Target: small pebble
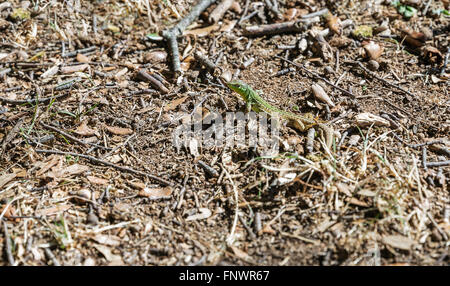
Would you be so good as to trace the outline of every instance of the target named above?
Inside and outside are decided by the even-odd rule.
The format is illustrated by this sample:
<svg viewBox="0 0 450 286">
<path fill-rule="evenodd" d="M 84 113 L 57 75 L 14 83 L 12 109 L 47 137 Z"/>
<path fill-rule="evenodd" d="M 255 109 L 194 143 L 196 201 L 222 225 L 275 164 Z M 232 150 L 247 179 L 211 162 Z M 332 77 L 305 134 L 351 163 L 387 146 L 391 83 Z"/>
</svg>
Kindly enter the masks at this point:
<svg viewBox="0 0 450 286">
<path fill-rule="evenodd" d="M 368 68 L 373 71 L 377 71 L 378 70 L 380 65 L 379 64 L 378 62 L 374 60 L 370 60 L 368 63 Z"/>
</svg>

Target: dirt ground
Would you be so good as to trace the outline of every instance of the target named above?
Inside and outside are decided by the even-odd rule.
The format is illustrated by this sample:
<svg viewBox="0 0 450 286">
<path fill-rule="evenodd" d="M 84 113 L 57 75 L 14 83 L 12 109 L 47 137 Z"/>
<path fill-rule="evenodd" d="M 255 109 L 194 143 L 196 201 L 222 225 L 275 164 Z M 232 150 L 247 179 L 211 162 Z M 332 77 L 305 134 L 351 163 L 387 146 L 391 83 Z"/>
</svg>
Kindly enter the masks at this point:
<svg viewBox="0 0 450 286">
<path fill-rule="evenodd" d="M 0 265 L 449 265 L 450 208 L 449 193 L 450 163 L 449 30 L 448 1 L 301 1 L 220 1 L 221 12 L 214 3 L 184 27 L 177 39 L 180 63 L 178 73 L 166 32 L 189 14 L 199 1 L 76 1 L 9 1 L 0 4 L 0 250 Z M 302 131 L 282 123 L 279 139 L 280 154 L 264 157 L 259 147 L 234 146 L 200 147 L 194 138 L 177 150 L 172 140 L 174 131 L 181 124 L 180 115 L 245 112 L 245 103 L 222 83 L 236 78 L 257 89 L 270 104 L 297 114 L 309 114 L 334 128 L 334 141 L 330 149 L 323 142 L 320 131 Z M 286 21 L 291 31 L 279 30 Z M 313 85 L 326 93 L 313 93 Z"/>
</svg>

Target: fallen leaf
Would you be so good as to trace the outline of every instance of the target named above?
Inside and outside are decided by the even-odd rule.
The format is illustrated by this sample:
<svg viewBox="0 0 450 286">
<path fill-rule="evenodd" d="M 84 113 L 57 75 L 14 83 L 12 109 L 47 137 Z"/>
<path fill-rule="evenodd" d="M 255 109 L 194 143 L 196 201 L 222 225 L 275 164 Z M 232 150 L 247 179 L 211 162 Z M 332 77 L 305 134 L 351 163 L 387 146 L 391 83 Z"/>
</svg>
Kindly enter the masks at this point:
<svg viewBox="0 0 450 286">
<path fill-rule="evenodd" d="M 231 249 L 236 256 L 237 257 L 240 259 L 245 260 L 249 260 L 250 258 L 251 257 L 247 253 L 240 249 L 234 246 L 230 246 Z"/>
<path fill-rule="evenodd" d="M 155 51 L 151 51 L 147 53 L 144 55 L 144 59 L 145 63 L 156 63 L 165 62 L 167 58 L 167 52 L 161 50 L 157 50 Z"/>
<path fill-rule="evenodd" d="M 140 182 L 128 182 L 133 188 L 138 189 L 145 189 L 146 187 L 146 185 L 144 183 Z"/>
<path fill-rule="evenodd" d="M 39 176 L 40 176 L 49 170 L 59 162 L 62 162 L 62 157 L 60 156 L 54 156 L 50 158 L 52 159 L 50 160 L 49 160 L 41 166 L 39 171 L 36 172 L 36 175 Z"/>
<path fill-rule="evenodd" d="M 61 73 L 67 74 L 69 73 L 80 72 L 85 70 L 90 66 L 87 64 L 80 64 L 82 65 L 65 66 L 60 68 Z"/>
<path fill-rule="evenodd" d="M 16 177 L 16 174 L 14 173 L 9 173 L 5 174 L 1 176 L 0 177 L 0 188 L 2 187 L 12 180 Z"/>
<path fill-rule="evenodd" d="M 80 54 L 77 54 L 76 58 L 78 62 L 82 63 L 86 63 L 90 62 L 90 59 L 86 56 L 84 54 L 78 53 Z"/>
<path fill-rule="evenodd" d="M 98 244 L 94 244 L 94 246 L 106 259 L 110 264 L 110 266 L 112 262 L 115 265 L 119 265 L 123 264 L 123 262 L 121 256 L 113 254 L 110 248 L 106 246 Z"/>
<path fill-rule="evenodd" d="M 313 84 L 311 87 L 314 95 L 316 98 L 332 107 L 335 107 L 335 105 L 331 99 L 327 94 L 323 88 L 319 85 L 317 84 Z"/>
<path fill-rule="evenodd" d="M 207 36 L 212 32 L 217 30 L 221 27 L 217 24 L 212 25 L 207 27 L 197 29 L 189 30 L 183 32 L 183 35 L 194 35 L 199 37 L 203 37 Z"/>
<path fill-rule="evenodd" d="M 232 31 L 235 26 L 236 25 L 238 21 L 237 20 L 234 20 L 227 22 L 220 28 L 220 32 L 226 32 L 224 33 Z"/>
<path fill-rule="evenodd" d="M 48 171 L 47 176 L 54 179 L 58 179 L 63 178 L 68 176 L 81 174 L 89 170 L 89 167 L 84 165 L 76 164 L 74 164 L 62 169 L 61 170 L 58 166 L 51 169 L 53 170 L 49 172 Z"/>
<path fill-rule="evenodd" d="M 105 128 L 111 133 L 117 135 L 129 135 L 133 133 L 133 132 L 134 131 L 129 128 L 124 128 L 112 126 L 109 126 L 105 125 Z"/>
<path fill-rule="evenodd" d="M 332 31 L 336 34 L 340 34 L 341 27 L 340 20 L 337 16 L 335 16 L 330 13 L 328 13 L 326 17 L 328 27 L 329 27 L 331 31 Z"/>
<path fill-rule="evenodd" d="M 168 111 L 173 110 L 185 101 L 188 97 L 189 96 L 185 96 L 174 100 L 166 106 L 164 107 L 164 111 Z"/>
<path fill-rule="evenodd" d="M 107 29 L 113 32 L 113 33 L 117 33 L 120 32 L 120 28 L 114 25 L 110 24 L 108 24 L 107 27 Z"/>
<path fill-rule="evenodd" d="M 108 184 L 108 180 L 101 178 L 93 176 L 87 176 L 88 181 L 93 184 L 106 185 Z"/>
<path fill-rule="evenodd" d="M 96 135 L 97 131 L 87 126 L 87 121 L 83 121 L 80 126 L 79 125 L 75 131 L 74 129 L 74 133 L 75 133 L 82 136 L 89 136 Z"/>
<path fill-rule="evenodd" d="M 163 198 L 169 197 L 172 194 L 173 190 L 171 187 L 166 187 L 164 188 L 145 188 L 138 192 L 140 193 L 137 193 L 141 196 L 147 197 L 153 200 Z"/>
<path fill-rule="evenodd" d="M 367 112 L 365 113 L 361 113 L 356 116 L 355 117 L 356 122 L 359 127 L 365 127 L 370 126 L 373 124 L 375 126 L 390 126 L 390 125 L 389 121 L 379 116 Z"/>
<path fill-rule="evenodd" d="M 186 221 L 198 220 L 205 219 L 211 216 L 212 213 L 211 210 L 210 210 L 206 208 L 199 208 L 200 213 L 189 216 L 186 219 Z"/>
<path fill-rule="evenodd" d="M 15 209 L 12 205 L 9 205 L 8 209 L 5 211 L 5 208 L 7 205 L 5 205 L 0 209 L 0 214 L 2 214 L 5 211 L 4 215 L 2 216 L 8 219 L 10 219 L 10 220 L 12 219 L 11 216 L 17 216 Z M 18 218 L 15 219 L 15 221 L 19 221 L 19 219 Z"/>
<path fill-rule="evenodd" d="M 294 8 L 289 8 L 283 16 L 285 21 L 291 21 L 298 17 L 299 16 L 299 12 L 298 9 Z"/>
<path fill-rule="evenodd" d="M 415 241 L 407 237 L 400 235 L 390 235 L 388 236 L 383 236 L 382 241 L 386 244 L 390 245 L 392 247 L 404 250 L 410 250 L 412 246 L 417 243 Z"/>
<path fill-rule="evenodd" d="M 54 66 L 50 68 L 46 71 L 40 76 L 42 79 L 46 78 L 51 77 L 56 74 L 59 70 L 59 66 L 58 65 L 54 65 Z"/>
<path fill-rule="evenodd" d="M 375 60 L 379 58 L 382 55 L 384 48 L 377 43 L 373 42 L 375 41 L 370 41 L 368 42 L 363 42 L 363 47 L 366 52 L 368 57 L 373 60 Z"/>
<path fill-rule="evenodd" d="M 369 207 L 370 205 L 357 199 L 353 197 L 348 200 L 348 201 L 350 204 L 359 206 L 364 207 Z"/>
<path fill-rule="evenodd" d="M 63 204 L 65 205 L 60 205 L 44 209 L 37 210 L 35 213 L 36 216 L 49 216 L 57 214 L 61 212 L 63 212 L 71 208 L 71 206 L 69 205 L 67 205 Z"/>
<path fill-rule="evenodd" d="M 100 244 L 104 245 L 113 246 L 119 246 L 120 244 L 120 240 L 118 237 L 110 235 L 97 234 L 96 236 L 92 238 L 92 239 Z"/>
<path fill-rule="evenodd" d="M 116 79 L 122 78 L 120 77 L 124 76 L 128 71 L 128 67 L 127 69 L 126 67 L 122 69 L 117 72 L 114 76 Z"/>
</svg>

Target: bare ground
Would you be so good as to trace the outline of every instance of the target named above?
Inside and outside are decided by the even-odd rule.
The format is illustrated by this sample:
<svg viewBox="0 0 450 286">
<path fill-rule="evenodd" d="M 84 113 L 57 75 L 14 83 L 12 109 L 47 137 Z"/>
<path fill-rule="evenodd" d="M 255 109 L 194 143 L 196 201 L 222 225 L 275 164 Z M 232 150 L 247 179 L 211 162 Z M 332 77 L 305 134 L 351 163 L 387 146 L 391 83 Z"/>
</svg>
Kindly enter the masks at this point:
<svg viewBox="0 0 450 286">
<path fill-rule="evenodd" d="M 187 14 L 197 1 L 84 1 L 49 2 L 7 1 L 1 5 L 0 84 L 2 102 L 0 108 L 0 169 L 1 265 L 405 265 L 448 265 L 450 226 L 449 183 L 450 167 L 430 164 L 449 160 L 450 105 L 447 68 L 449 23 L 447 15 L 436 15 L 449 1 L 433 1 L 415 6 L 417 13 L 407 20 L 387 1 L 281 1 L 277 3 L 281 19 L 266 6 L 268 1 L 250 3 L 245 12 L 246 1 L 238 1 L 217 24 L 208 23 L 207 19 L 215 5 L 206 10 L 178 41 L 183 75 L 177 83 L 164 42 L 145 36 L 170 28 Z M 173 120 L 183 113 L 244 111 L 244 104 L 217 80 L 232 75 L 259 90 L 271 104 L 295 113 L 311 113 L 316 118 L 331 122 L 337 136 L 331 150 L 322 145 L 317 135 L 312 153 L 307 150 L 306 134 L 287 126 L 281 126 L 279 157 L 262 158 L 259 148 L 235 147 L 197 148 L 192 144 L 177 150 L 172 143 L 172 135 L 179 122 Z M 322 17 L 302 32 L 249 37 L 242 34 L 246 26 L 294 20 L 324 8 L 343 21 L 351 18 L 352 25 L 344 27 Z M 300 68 L 279 76 L 278 71 L 293 67 L 275 56 L 286 57 L 355 95 L 347 95 Z M 310 86 L 320 83 L 335 105 L 331 107 L 314 97 Z M 193 55 L 199 50 L 220 68 L 211 75 Z M 370 63 L 364 48 L 370 40 L 382 47 L 381 55 Z M 370 122 L 366 127 L 357 122 L 362 112 L 384 117 L 388 124 Z M 362 38 L 352 34 L 360 25 L 368 25 L 377 31 Z M 335 23 L 340 30 L 326 34 L 322 43 L 316 35 Z M 157 86 L 138 76 L 142 69 L 155 78 Z M 308 43 L 305 51 L 295 46 L 302 38 Z M 371 74 L 352 62 L 359 61 Z M 406 28 L 416 32 L 405 35 Z"/>
</svg>

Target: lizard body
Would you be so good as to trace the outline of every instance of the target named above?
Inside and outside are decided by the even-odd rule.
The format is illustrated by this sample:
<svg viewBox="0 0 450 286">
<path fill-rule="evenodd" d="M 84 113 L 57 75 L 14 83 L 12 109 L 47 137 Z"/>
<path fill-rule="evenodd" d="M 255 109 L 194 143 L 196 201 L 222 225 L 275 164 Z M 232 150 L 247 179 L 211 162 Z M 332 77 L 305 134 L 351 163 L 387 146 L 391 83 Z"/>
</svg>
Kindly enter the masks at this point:
<svg viewBox="0 0 450 286">
<path fill-rule="evenodd" d="M 253 110 L 256 112 L 260 112 L 262 111 L 272 115 L 278 114 L 281 118 L 294 121 L 299 124 L 297 126 L 300 131 L 304 131 L 312 127 L 317 126 L 324 131 L 328 148 L 330 148 L 333 140 L 333 129 L 327 126 L 322 122 L 313 119 L 302 115 L 298 115 L 287 111 L 282 110 L 270 104 L 262 98 L 258 92 L 254 90 L 248 85 L 240 81 L 232 81 L 227 83 L 227 86 L 234 91 L 239 94 L 246 103 L 247 111 Z"/>
</svg>

